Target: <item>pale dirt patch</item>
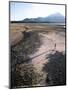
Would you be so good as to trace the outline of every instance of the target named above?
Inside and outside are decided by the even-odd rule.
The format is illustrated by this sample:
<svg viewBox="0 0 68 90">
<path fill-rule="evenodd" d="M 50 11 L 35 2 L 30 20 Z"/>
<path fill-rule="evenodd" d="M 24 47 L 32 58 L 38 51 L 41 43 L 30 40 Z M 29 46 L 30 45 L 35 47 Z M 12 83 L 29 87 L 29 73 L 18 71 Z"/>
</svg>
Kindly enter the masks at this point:
<svg viewBox="0 0 68 90">
<path fill-rule="evenodd" d="M 42 72 L 42 69 L 45 63 L 46 65 L 48 62 L 47 58 L 46 60 L 47 55 L 51 53 L 52 54 L 53 52 L 54 54 L 56 50 L 60 52 L 63 52 L 65 49 L 65 37 L 61 35 L 62 31 L 61 33 L 51 32 L 47 34 L 41 34 L 43 33 L 39 34 L 43 36 L 41 40 L 43 44 L 41 45 L 37 52 L 29 56 L 31 57 L 31 58 L 36 56 L 39 55 L 41 56 L 39 56 L 37 57 L 32 59 L 32 64 L 34 65 L 38 72 Z M 56 43 L 56 47 L 55 45 Z M 63 33 L 64 33 L 64 32 L 63 31 Z M 52 51 L 53 50 L 55 51 Z M 40 54 L 41 54 L 42 55 L 40 55 Z"/>
<path fill-rule="evenodd" d="M 45 34 L 39 34 L 43 36 L 41 40 L 42 41 L 42 45 L 40 47 L 37 52 L 31 55 L 30 54 L 30 58 L 34 57 L 36 58 L 32 59 L 32 63 L 36 69 L 39 73 L 42 72 L 42 69 L 44 65 L 45 64 L 49 61 L 46 59 L 46 55 L 50 53 L 54 48 L 54 43 L 51 39 L 47 38 Z M 39 55 L 41 56 L 38 56 Z M 36 57 L 37 56 L 39 57 Z"/>
</svg>

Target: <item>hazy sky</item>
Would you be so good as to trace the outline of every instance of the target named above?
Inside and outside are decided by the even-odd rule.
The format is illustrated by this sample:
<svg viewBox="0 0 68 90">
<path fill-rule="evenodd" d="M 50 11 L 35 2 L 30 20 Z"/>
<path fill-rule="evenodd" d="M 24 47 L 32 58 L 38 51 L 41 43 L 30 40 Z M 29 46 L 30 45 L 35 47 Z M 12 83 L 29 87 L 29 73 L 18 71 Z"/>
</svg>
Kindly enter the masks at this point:
<svg viewBox="0 0 68 90">
<path fill-rule="evenodd" d="M 51 14 L 58 13 L 59 13 L 65 16 L 65 6 L 63 5 L 57 5 L 43 4 L 37 4 L 33 3 L 35 4 L 31 3 L 23 3 L 11 2 L 10 5 L 10 20 L 16 20 L 14 21 L 21 20 L 22 20 L 26 18 L 30 18 L 41 17 L 45 17 Z"/>
</svg>

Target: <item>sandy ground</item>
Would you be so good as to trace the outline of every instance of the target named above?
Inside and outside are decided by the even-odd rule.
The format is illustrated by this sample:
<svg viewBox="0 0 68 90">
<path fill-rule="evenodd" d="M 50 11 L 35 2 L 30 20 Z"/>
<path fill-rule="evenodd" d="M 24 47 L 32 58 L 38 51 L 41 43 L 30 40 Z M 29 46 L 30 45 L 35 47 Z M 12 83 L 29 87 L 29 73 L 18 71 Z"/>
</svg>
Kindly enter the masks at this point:
<svg viewBox="0 0 68 90">
<path fill-rule="evenodd" d="M 45 34 L 41 34 L 41 33 L 39 34 L 43 36 L 42 41 L 43 44 L 41 45 L 37 52 L 31 55 L 30 54 L 30 58 L 34 57 L 36 58 L 32 59 L 32 64 L 34 64 L 34 66 L 38 69 L 39 73 L 42 68 L 45 62 L 46 64 L 48 61 L 46 58 L 48 54 L 53 53 L 56 51 L 63 52 L 65 51 L 65 36 L 61 35 L 59 35 L 61 34 L 65 34 L 63 33 L 65 32 L 61 33 L 63 32 L 57 33 L 58 32 L 53 32 L 51 33 L 47 34 L 49 35 Z M 39 54 L 40 56 L 38 56 Z M 41 54 L 42 55 L 40 55 L 40 54 Z M 37 56 L 39 57 L 36 57 Z"/>
<path fill-rule="evenodd" d="M 50 39 L 48 37 L 47 38 L 45 34 L 41 34 L 40 32 L 40 37 L 42 35 L 43 36 L 42 40 L 41 40 L 43 44 L 41 45 L 37 52 L 31 55 L 30 54 L 30 58 L 31 58 L 35 57 L 36 58 L 32 59 L 32 63 L 38 71 L 38 72 L 42 71 L 42 68 L 45 62 L 46 63 L 49 61 L 45 60 L 47 54 L 49 54 L 54 48 L 54 42 Z M 40 56 L 38 56 L 39 54 Z M 41 54 L 42 55 L 40 55 L 40 54 Z M 36 57 L 36 56 L 37 56 L 38 57 Z"/>
<path fill-rule="evenodd" d="M 48 34 L 44 33 L 39 33 L 40 37 L 41 37 L 42 45 L 39 47 L 37 52 L 28 56 L 31 58 L 33 58 L 32 61 L 31 59 L 31 64 L 33 64 L 36 69 L 39 73 L 42 72 L 42 69 L 45 63 L 46 65 L 49 61 L 47 59 L 48 54 L 52 53 L 56 53 L 54 52 L 57 51 L 65 53 L 65 32 L 64 31 L 60 31 L 54 30 L 56 31 L 50 31 Z M 15 32 L 17 33 L 12 34 L 14 33 L 11 34 L 12 39 L 11 37 L 12 46 L 14 42 L 15 44 L 19 41 L 21 40 L 22 36 L 21 32 Z M 41 30 L 41 27 L 37 26 L 34 28 L 40 28 Z M 46 28 L 48 29 L 47 26 Z M 36 57 L 34 58 L 32 57 Z M 46 76 L 45 77 L 46 79 Z"/>
<path fill-rule="evenodd" d="M 10 37 L 11 45 L 15 45 L 16 44 L 23 38 L 23 34 L 20 32 L 25 30 L 28 32 L 32 30 L 44 30 L 49 32 L 47 33 L 39 33 L 39 34 L 41 38 L 42 43 L 44 43 L 40 46 L 41 47 L 37 49 L 39 50 L 35 53 L 30 55 L 29 57 L 31 58 L 37 56 L 39 57 L 37 57 L 33 59 L 32 60 L 32 64 L 34 64 L 34 65 L 40 73 L 41 68 L 42 70 L 43 64 L 48 62 L 48 60 L 43 60 L 46 59 L 47 55 L 51 53 L 54 53 L 56 50 L 60 52 L 65 52 L 65 32 L 64 31 L 60 31 L 62 30 L 60 27 L 59 26 L 57 30 L 55 30 L 56 28 L 55 26 L 41 25 L 37 24 L 39 25 L 35 24 L 11 24 L 10 29 L 11 30 L 10 33 Z M 27 26 L 27 30 L 26 29 Z M 60 29 L 61 29 L 61 30 L 58 30 Z M 38 56 L 39 54 L 40 56 Z M 43 55 L 40 55 L 41 54 Z"/>
<path fill-rule="evenodd" d="M 43 72 L 42 71 L 44 64 L 47 64 L 49 62 L 47 58 L 48 54 L 52 53 L 51 54 L 56 52 L 54 51 L 64 52 L 65 50 L 65 36 L 63 36 L 64 32 L 62 33 L 61 31 L 60 33 L 56 32 L 52 32 L 52 33 L 47 34 L 49 35 L 45 34 L 41 34 L 41 33 L 39 34 L 43 36 L 42 41 L 43 44 L 41 45 L 37 52 L 31 55 L 30 54 L 30 58 L 35 57 L 34 60 L 33 58 L 31 63 L 33 64 L 37 71 L 37 72 L 41 73 L 39 72 L 45 73 Z M 40 84 L 41 85 L 45 86 L 44 85 L 44 80 L 42 80 Z M 47 76 L 47 72 L 46 74 L 43 75 L 45 75 L 44 78 L 48 77 Z M 61 35 L 60 36 L 60 34 L 61 34 Z M 39 55 L 41 56 L 38 56 Z M 36 56 L 37 56 L 37 57 L 36 58 Z"/>
</svg>

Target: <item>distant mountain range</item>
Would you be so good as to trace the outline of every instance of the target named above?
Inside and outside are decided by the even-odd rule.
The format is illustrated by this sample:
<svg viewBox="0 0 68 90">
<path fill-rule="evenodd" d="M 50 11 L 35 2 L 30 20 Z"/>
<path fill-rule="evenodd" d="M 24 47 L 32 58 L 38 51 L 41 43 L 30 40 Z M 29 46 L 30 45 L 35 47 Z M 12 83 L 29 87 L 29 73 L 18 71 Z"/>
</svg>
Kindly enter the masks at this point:
<svg viewBox="0 0 68 90">
<path fill-rule="evenodd" d="M 59 13 L 54 13 L 56 14 L 52 14 L 46 17 L 42 17 L 34 18 L 25 18 L 24 20 L 18 21 L 10 21 L 13 23 L 14 22 L 27 23 L 64 23 L 65 21 L 65 17 Z"/>
</svg>

